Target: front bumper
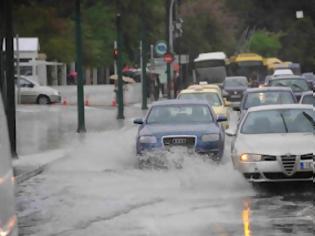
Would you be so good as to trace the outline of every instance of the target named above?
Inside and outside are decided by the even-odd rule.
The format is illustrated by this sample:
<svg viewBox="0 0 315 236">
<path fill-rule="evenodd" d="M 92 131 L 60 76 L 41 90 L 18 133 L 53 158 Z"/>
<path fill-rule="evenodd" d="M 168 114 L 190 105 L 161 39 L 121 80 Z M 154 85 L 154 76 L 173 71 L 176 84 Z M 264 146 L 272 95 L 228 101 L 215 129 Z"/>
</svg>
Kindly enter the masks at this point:
<svg viewBox="0 0 315 236">
<path fill-rule="evenodd" d="M 60 103 L 61 101 L 61 96 L 59 95 L 51 95 L 50 98 L 51 103 Z"/>
<path fill-rule="evenodd" d="M 160 139 L 158 143 L 154 144 L 140 144 L 138 140 L 137 145 L 137 154 L 142 155 L 149 153 L 158 154 L 162 153 L 162 155 L 169 153 L 178 152 L 179 148 L 181 154 L 200 154 L 204 155 L 215 156 L 219 158 L 220 160 L 223 155 L 224 145 L 224 140 L 220 140 L 212 142 L 201 142 L 200 138 L 198 137 L 196 142 L 194 146 L 165 146 L 161 143 Z"/>
<path fill-rule="evenodd" d="M 280 161 L 276 160 L 277 161 L 270 161 L 248 162 L 244 162 L 240 163 L 239 170 L 249 182 L 280 182 L 303 181 L 313 181 L 314 177 L 314 164 L 313 160 L 304 160 L 306 161 L 298 160 L 296 162 L 294 168 L 292 168 L 292 172 L 288 173 L 283 166 Z"/>
</svg>

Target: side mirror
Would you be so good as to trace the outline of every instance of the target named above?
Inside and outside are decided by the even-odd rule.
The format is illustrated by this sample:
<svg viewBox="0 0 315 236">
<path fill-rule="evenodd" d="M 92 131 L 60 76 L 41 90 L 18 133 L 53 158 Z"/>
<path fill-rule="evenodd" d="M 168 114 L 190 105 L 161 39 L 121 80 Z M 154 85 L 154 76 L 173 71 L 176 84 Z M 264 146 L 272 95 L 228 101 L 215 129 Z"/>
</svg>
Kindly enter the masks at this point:
<svg viewBox="0 0 315 236">
<path fill-rule="evenodd" d="M 223 115 L 219 115 L 217 118 L 217 122 L 222 122 L 227 121 L 227 117 Z"/>
<path fill-rule="evenodd" d="M 142 118 L 138 118 L 134 120 L 133 123 L 136 124 L 142 125 L 144 122 Z"/>
<path fill-rule="evenodd" d="M 27 87 L 32 88 L 35 86 L 33 85 L 35 84 L 31 83 L 27 85 Z"/>
<path fill-rule="evenodd" d="M 225 99 L 224 97 L 224 106 L 229 107 L 231 104 L 231 102 L 227 101 L 226 97 Z"/>
<path fill-rule="evenodd" d="M 226 130 L 225 129 L 225 133 L 226 135 L 231 137 L 236 136 L 236 128 L 230 128 Z"/>
</svg>

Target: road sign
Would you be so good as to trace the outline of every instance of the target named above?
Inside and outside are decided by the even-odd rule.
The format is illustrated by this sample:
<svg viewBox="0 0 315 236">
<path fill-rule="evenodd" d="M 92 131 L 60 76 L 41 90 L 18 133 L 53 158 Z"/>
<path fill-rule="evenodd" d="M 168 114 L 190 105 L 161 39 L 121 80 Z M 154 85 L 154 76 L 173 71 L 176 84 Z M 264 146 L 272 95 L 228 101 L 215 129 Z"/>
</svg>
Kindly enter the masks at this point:
<svg viewBox="0 0 315 236">
<path fill-rule="evenodd" d="M 167 46 L 166 42 L 162 41 L 158 41 L 155 46 L 155 51 L 158 56 L 163 56 L 167 51 Z"/>
<path fill-rule="evenodd" d="M 163 56 L 163 60 L 167 63 L 169 64 L 173 62 L 174 60 L 175 59 L 173 54 L 169 52 L 165 53 Z"/>
</svg>

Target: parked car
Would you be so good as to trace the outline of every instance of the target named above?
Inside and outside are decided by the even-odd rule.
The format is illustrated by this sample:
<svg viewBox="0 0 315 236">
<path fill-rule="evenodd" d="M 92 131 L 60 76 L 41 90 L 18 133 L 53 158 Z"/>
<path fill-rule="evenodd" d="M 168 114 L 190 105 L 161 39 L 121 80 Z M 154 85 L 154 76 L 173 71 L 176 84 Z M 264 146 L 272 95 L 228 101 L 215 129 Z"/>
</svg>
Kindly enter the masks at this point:
<svg viewBox="0 0 315 236">
<path fill-rule="evenodd" d="M 41 105 L 61 102 L 61 96 L 59 92 L 57 90 L 47 86 L 42 86 L 40 85 L 36 82 L 30 79 L 23 76 L 21 76 L 19 81 L 19 83 L 17 78 L 15 78 L 16 86 L 18 91 L 18 86 L 20 89 L 20 95 L 21 103 L 24 104 L 41 104 Z"/>
<path fill-rule="evenodd" d="M 0 235 L 7 236 L 18 236 L 17 227 L 17 218 L 15 212 L 14 182 L 11 161 L 11 155 L 9 147 L 8 133 L 7 130 L 6 117 L 4 111 L 0 93 Z"/>
<path fill-rule="evenodd" d="M 223 84 L 223 95 L 230 104 L 233 109 L 238 111 L 240 107 L 240 103 L 242 99 L 244 91 L 248 88 L 248 81 L 246 77 L 242 76 L 233 76 L 229 77 L 226 77 Z"/>
<path fill-rule="evenodd" d="M 273 182 L 296 181 L 313 181 L 314 173 L 314 160 L 315 148 L 313 135 L 315 123 L 314 111 L 313 106 L 309 105 L 294 104 L 282 105 L 270 105 L 254 107 L 250 108 L 242 120 L 236 131 L 231 130 L 227 130 L 226 134 L 235 137 L 232 143 L 231 155 L 234 168 L 241 172 L 248 181 L 253 182 Z"/>
<path fill-rule="evenodd" d="M 205 155 L 216 160 L 222 159 L 224 148 L 224 130 L 219 124 L 219 122 L 227 121 L 225 116 L 216 116 L 208 103 L 203 101 L 183 100 L 169 100 L 153 103 L 144 119 L 137 119 L 133 122 L 140 125 L 136 140 L 136 149 L 139 156 L 139 166 L 154 165 L 163 165 L 156 156 L 148 158 L 145 154 L 150 153 L 166 153 L 178 148 L 183 148 L 189 153 L 191 152 Z"/>
<path fill-rule="evenodd" d="M 195 85 L 196 86 L 191 86 L 187 88 L 189 89 L 182 90 L 179 94 L 177 98 L 181 100 L 186 99 L 184 100 L 191 99 L 200 100 L 208 102 L 217 116 L 222 115 L 226 117 L 228 117 L 228 109 L 219 90 L 216 87 L 212 88 L 211 86 L 207 87 Z M 228 121 L 224 122 L 221 124 L 225 127 L 223 128 L 228 128 Z"/>
<path fill-rule="evenodd" d="M 315 108 L 315 93 L 313 91 L 310 91 L 302 93 L 300 101 L 301 104 L 309 104 L 314 106 Z"/>
<path fill-rule="evenodd" d="M 246 90 L 243 97 L 240 108 L 241 112 L 241 117 L 245 114 L 248 109 L 255 106 L 267 105 L 278 104 L 292 104 L 297 103 L 296 97 L 295 96 L 291 88 L 283 87 L 266 87 L 262 88 L 251 88 Z"/>
<path fill-rule="evenodd" d="M 268 81 L 268 86 L 272 87 L 276 86 L 277 87 L 290 87 L 298 100 L 300 100 L 301 95 L 303 92 L 311 90 L 311 88 L 308 83 L 302 76 L 292 75 L 284 75 L 280 76 L 274 77 Z"/>
</svg>

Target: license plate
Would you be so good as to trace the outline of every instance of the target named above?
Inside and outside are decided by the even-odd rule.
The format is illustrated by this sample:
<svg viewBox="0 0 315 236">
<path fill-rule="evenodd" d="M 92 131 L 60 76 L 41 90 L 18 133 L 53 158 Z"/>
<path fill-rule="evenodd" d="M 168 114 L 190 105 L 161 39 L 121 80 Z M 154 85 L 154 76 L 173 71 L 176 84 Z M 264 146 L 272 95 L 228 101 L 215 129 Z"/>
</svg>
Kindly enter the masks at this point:
<svg viewBox="0 0 315 236">
<path fill-rule="evenodd" d="M 313 163 L 311 162 L 300 162 L 300 169 L 303 170 L 308 169 L 312 169 L 312 167 Z"/>
<path fill-rule="evenodd" d="M 240 98 L 240 95 L 231 95 L 231 98 Z"/>
</svg>

